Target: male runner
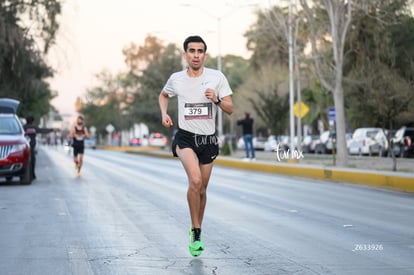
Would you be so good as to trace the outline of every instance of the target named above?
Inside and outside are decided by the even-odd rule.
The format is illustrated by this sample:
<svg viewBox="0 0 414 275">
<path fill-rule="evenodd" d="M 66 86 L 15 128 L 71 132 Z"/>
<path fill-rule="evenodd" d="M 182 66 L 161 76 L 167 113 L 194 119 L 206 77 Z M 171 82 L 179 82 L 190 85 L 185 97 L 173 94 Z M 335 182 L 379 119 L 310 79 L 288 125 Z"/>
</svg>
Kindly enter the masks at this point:
<svg viewBox="0 0 414 275">
<path fill-rule="evenodd" d="M 80 176 L 80 173 L 83 162 L 84 148 L 84 140 L 85 138 L 89 138 L 89 134 L 88 130 L 85 126 L 84 124 L 84 120 L 83 116 L 79 115 L 77 119 L 76 125 L 72 128 L 69 135 L 73 140 L 72 144 L 73 150 L 73 157 L 75 164 L 75 168 L 77 171 L 77 175 Z"/>
<path fill-rule="evenodd" d="M 183 56 L 188 65 L 187 69 L 172 74 L 165 85 L 159 96 L 159 103 L 162 116 L 162 125 L 169 128 L 174 124 L 167 111 L 169 97 L 178 96 L 178 128 L 172 146 L 173 155 L 179 158 L 186 172 L 188 179 L 187 201 L 189 206 L 191 221 L 189 251 L 192 256 L 199 256 L 206 247 L 201 238 L 201 228 L 207 199 L 206 192 L 214 161 L 219 152 L 218 141 L 216 135 L 216 115 L 219 107 L 227 114 L 233 113 L 233 105 L 231 97 L 232 91 L 226 78 L 220 71 L 204 67 L 204 63 L 207 57 L 206 53 L 207 45 L 200 36 L 190 36 L 185 40 L 183 45 L 184 51 Z"/>
</svg>

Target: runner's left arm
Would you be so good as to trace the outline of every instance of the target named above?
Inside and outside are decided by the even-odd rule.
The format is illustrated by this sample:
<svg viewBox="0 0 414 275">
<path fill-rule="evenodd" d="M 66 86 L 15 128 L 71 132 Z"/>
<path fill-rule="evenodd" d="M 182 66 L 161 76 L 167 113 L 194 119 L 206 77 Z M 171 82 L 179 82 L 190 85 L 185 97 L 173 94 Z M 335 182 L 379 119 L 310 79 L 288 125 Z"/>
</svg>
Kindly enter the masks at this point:
<svg viewBox="0 0 414 275">
<path fill-rule="evenodd" d="M 90 136 L 88 129 L 89 128 L 84 127 L 86 128 L 84 128 L 85 138 L 89 138 Z"/>
<path fill-rule="evenodd" d="M 234 110 L 231 96 L 226 96 L 222 98 L 221 97 L 221 101 L 218 105 L 224 112 L 230 115 L 232 114 Z"/>
</svg>

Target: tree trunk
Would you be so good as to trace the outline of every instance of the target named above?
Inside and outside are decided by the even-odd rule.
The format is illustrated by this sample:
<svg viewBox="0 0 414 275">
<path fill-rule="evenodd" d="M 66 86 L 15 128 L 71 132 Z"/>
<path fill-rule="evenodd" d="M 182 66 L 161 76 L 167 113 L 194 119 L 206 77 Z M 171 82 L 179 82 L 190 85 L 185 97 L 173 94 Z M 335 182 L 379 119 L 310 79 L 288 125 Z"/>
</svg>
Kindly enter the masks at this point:
<svg viewBox="0 0 414 275">
<path fill-rule="evenodd" d="M 336 85 L 334 93 L 334 100 L 336 116 L 336 135 L 337 157 L 336 162 L 337 166 L 343 167 L 347 166 L 348 162 L 348 152 L 346 144 L 346 139 L 345 137 L 346 129 L 344 106 L 344 101 L 343 90 L 342 85 Z M 338 81 L 337 83 L 342 83 Z"/>
</svg>

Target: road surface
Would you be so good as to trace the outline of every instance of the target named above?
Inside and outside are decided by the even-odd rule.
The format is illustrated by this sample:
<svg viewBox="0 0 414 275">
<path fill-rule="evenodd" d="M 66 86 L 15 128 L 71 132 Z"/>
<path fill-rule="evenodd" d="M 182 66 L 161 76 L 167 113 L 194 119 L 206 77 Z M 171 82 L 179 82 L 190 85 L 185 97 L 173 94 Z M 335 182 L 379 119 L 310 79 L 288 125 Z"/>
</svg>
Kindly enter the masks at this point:
<svg viewBox="0 0 414 275">
<path fill-rule="evenodd" d="M 0 182 L 0 273 L 9 275 L 88 274 L 104 275 L 121 274 L 196 274 L 228 275 L 241 274 L 252 275 L 275 274 L 414 274 L 414 221 L 413 217 L 414 195 L 353 185 L 236 170 L 215 166 L 208 191 L 208 201 L 203 228 L 206 250 L 199 259 L 191 257 L 188 251 L 188 231 L 190 224 L 186 198 L 186 177 L 179 161 L 103 150 L 87 150 L 81 177 L 77 177 L 71 158 L 62 148 L 39 147 L 37 170 L 38 179 L 28 186 L 21 186 L 16 182 Z"/>
</svg>

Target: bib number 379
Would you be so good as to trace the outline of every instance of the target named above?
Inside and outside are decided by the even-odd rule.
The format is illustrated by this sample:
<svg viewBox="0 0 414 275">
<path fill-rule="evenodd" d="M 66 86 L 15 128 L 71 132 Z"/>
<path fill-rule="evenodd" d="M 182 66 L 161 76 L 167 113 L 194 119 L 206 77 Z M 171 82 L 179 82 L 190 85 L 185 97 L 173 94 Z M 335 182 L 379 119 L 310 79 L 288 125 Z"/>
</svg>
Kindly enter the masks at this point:
<svg viewBox="0 0 414 275">
<path fill-rule="evenodd" d="M 212 107 L 211 103 L 186 103 L 184 107 L 184 116 L 186 120 L 199 119 L 208 119 L 212 117 Z"/>
</svg>

